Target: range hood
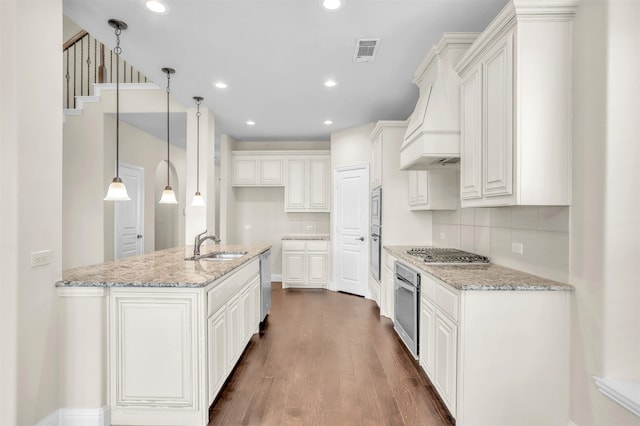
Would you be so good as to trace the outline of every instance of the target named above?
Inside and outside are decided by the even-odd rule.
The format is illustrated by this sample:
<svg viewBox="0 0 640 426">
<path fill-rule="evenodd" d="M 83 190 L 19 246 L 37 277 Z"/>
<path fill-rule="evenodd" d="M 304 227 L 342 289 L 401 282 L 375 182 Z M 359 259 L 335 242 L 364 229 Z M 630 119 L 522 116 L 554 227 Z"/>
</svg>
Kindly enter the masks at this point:
<svg viewBox="0 0 640 426">
<path fill-rule="evenodd" d="M 400 153 L 400 170 L 416 170 L 450 168 L 457 168 L 460 160 L 460 79 L 454 68 L 461 57 L 477 37 L 478 33 L 445 33 L 437 45 L 433 46 L 416 71 L 413 82 L 420 88 L 420 95 L 414 111 L 411 116 Z"/>
</svg>

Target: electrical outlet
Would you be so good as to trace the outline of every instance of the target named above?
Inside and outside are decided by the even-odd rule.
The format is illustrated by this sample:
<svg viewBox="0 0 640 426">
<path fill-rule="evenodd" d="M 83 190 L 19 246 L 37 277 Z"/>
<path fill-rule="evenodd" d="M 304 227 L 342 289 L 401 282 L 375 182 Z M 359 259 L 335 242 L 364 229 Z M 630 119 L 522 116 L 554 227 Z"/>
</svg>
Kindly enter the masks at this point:
<svg viewBox="0 0 640 426">
<path fill-rule="evenodd" d="M 306 225 L 306 230 L 313 230 L 313 225 Z"/>
<path fill-rule="evenodd" d="M 51 258 L 52 250 L 43 250 L 45 251 L 31 252 L 31 267 L 43 266 L 51 263 Z"/>
<path fill-rule="evenodd" d="M 244 230 L 251 230 L 252 226 L 249 224 L 245 224 L 243 227 Z"/>
<path fill-rule="evenodd" d="M 516 242 L 512 242 L 512 252 L 518 254 L 522 255 L 524 251 L 524 247 L 523 243 Z"/>
</svg>

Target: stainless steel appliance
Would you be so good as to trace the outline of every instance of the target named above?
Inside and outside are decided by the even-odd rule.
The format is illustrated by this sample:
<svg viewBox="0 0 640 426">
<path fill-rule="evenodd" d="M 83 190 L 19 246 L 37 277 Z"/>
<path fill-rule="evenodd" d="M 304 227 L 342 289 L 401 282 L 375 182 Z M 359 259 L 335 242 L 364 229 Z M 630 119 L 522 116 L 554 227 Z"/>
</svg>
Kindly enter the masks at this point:
<svg viewBox="0 0 640 426">
<path fill-rule="evenodd" d="M 399 262 L 395 262 L 395 272 L 394 287 L 395 297 L 394 328 L 415 359 L 418 359 L 419 349 L 419 327 L 420 277 L 419 273 Z"/>
<path fill-rule="evenodd" d="M 261 302 L 260 319 L 260 330 L 262 331 L 264 328 L 266 318 L 269 313 L 271 305 L 271 269 L 270 260 L 271 250 L 268 250 L 259 255 L 260 267 Z"/>
<path fill-rule="evenodd" d="M 380 258 L 381 260 L 381 211 L 382 207 L 381 200 L 381 188 L 375 188 L 371 194 L 371 223 L 370 246 L 370 270 L 374 278 L 380 282 L 381 266 Z"/>
<path fill-rule="evenodd" d="M 452 248 L 426 247 L 421 247 L 417 248 L 410 248 L 406 253 L 427 263 L 448 264 L 486 264 L 490 262 L 489 258 L 484 256 L 456 249 Z"/>
</svg>

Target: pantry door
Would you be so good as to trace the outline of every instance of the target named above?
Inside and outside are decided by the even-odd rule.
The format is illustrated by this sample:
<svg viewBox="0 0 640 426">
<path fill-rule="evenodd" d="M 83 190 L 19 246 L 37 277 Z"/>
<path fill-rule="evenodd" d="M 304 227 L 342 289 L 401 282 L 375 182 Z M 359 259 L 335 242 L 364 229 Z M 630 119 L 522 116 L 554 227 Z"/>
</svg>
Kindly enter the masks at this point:
<svg viewBox="0 0 640 426">
<path fill-rule="evenodd" d="M 115 259 L 139 255 L 144 253 L 144 231 L 143 227 L 144 223 L 144 169 L 136 166 L 130 165 L 120 162 L 119 174 L 127 190 L 128 195 L 132 199 L 129 201 L 119 201 L 115 203 Z"/>
<path fill-rule="evenodd" d="M 335 266 L 334 278 L 336 290 L 363 296 L 370 297 L 368 286 L 369 204 L 369 172 L 368 165 L 337 169 L 334 174 L 335 178 L 334 205 L 334 233 L 333 237 Z"/>
</svg>

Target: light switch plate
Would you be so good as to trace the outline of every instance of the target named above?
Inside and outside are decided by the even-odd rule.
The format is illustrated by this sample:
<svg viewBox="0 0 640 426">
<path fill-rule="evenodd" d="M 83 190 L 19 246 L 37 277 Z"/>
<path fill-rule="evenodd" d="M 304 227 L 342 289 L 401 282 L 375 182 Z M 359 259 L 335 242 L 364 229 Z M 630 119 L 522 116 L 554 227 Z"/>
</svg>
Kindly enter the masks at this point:
<svg viewBox="0 0 640 426">
<path fill-rule="evenodd" d="M 523 243 L 517 242 L 512 242 L 512 252 L 518 254 L 522 255 L 524 251 L 524 247 Z"/>
<path fill-rule="evenodd" d="M 251 230 L 251 225 L 249 224 L 245 224 L 243 227 L 244 230 Z"/>
</svg>

